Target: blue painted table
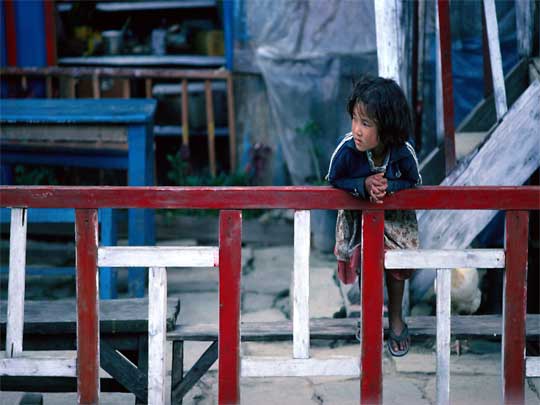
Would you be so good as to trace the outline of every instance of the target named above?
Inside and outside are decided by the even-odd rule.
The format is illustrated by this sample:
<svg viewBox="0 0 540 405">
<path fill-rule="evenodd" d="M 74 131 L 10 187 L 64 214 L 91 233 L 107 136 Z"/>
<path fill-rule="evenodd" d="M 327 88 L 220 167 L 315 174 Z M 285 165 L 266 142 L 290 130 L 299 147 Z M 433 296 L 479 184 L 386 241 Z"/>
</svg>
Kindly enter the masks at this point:
<svg viewBox="0 0 540 405">
<path fill-rule="evenodd" d="M 30 164 L 118 169 L 127 169 L 128 186 L 144 186 L 153 185 L 154 173 L 153 135 L 152 130 L 156 101 L 149 99 L 1 99 L 0 104 L 0 146 L 2 169 L 4 175 L 13 164 Z M 154 226 L 154 214 L 153 210 L 130 209 L 128 221 L 130 245 L 151 245 L 155 243 Z M 129 271 L 128 284 L 130 296 L 144 297 L 146 269 L 132 267 Z M 103 299 L 115 297 L 114 275 L 110 269 L 100 269 L 100 294 Z M 102 234 L 102 244 L 106 245 L 115 241 L 112 211 L 101 213 L 102 228 L 110 230 Z M 62 214 L 54 213 L 57 223 L 58 217 L 65 222 L 73 222 L 73 210 L 64 210 Z M 28 216 L 38 219 L 39 213 Z M 44 211 L 41 216 L 51 214 Z"/>
</svg>

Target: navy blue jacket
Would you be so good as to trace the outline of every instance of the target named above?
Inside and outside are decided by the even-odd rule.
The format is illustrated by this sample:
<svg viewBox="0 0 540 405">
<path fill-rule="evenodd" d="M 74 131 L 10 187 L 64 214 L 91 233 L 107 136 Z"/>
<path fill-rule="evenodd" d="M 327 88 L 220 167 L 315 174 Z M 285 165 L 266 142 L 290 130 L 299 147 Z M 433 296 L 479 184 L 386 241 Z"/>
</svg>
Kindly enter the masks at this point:
<svg viewBox="0 0 540 405">
<path fill-rule="evenodd" d="M 345 190 L 353 194 L 354 196 L 366 199 L 368 195 L 365 189 L 365 178 L 378 172 L 371 170 L 366 151 L 365 153 L 357 150 L 351 133 L 348 133 L 343 139 L 334 151 L 330 163 L 327 179 L 334 187 Z M 387 193 L 393 193 L 405 189 L 414 187 L 422 182 L 418 167 L 418 161 L 413 147 L 408 142 L 401 146 L 391 148 L 389 160 L 384 177 L 388 179 L 388 184 Z"/>
</svg>

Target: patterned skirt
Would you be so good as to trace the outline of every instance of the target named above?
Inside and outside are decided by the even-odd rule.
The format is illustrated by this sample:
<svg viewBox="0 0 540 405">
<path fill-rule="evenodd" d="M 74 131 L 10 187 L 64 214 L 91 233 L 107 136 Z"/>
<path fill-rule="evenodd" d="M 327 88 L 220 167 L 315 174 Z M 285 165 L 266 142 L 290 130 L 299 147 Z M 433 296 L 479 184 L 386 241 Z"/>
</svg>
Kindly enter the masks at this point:
<svg viewBox="0 0 540 405">
<path fill-rule="evenodd" d="M 350 284 L 355 281 L 361 265 L 361 211 L 339 210 L 336 223 L 336 241 L 334 252 L 338 260 L 338 276 L 345 284 Z M 415 211 L 385 211 L 384 238 L 385 249 L 418 249 L 419 245 L 418 229 L 418 225 Z M 410 278 L 413 272 L 413 269 L 403 270 L 387 270 L 390 275 L 396 279 L 403 280 Z"/>
</svg>

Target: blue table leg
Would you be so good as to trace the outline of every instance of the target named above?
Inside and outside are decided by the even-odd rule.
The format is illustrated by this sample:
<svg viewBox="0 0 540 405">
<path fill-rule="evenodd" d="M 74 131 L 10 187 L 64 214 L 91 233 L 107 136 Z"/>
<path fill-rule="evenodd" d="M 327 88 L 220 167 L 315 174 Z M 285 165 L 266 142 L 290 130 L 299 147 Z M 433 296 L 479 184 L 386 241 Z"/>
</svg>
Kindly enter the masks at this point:
<svg viewBox="0 0 540 405">
<path fill-rule="evenodd" d="M 101 218 L 101 246 L 115 246 L 117 243 L 117 211 L 109 208 L 99 209 L 99 213 Z M 100 282 L 99 287 L 99 291 L 100 299 L 112 299 L 117 298 L 117 269 L 109 267 L 100 267 L 99 272 L 99 278 Z"/>
<path fill-rule="evenodd" d="M 154 158 L 152 128 L 151 124 L 147 126 L 129 126 L 128 131 L 129 155 L 128 180 L 128 185 L 133 186 L 147 186 L 153 184 Z M 129 209 L 128 229 L 129 246 L 155 245 L 154 210 L 133 209 Z M 128 275 L 128 290 L 131 297 L 144 297 L 146 276 L 147 272 L 145 268 L 130 268 Z"/>
<path fill-rule="evenodd" d="M 5 185 L 10 185 L 14 183 L 12 167 L 8 164 L 2 163 L 0 166 L 0 171 L 1 169 L 0 176 L 0 184 Z"/>
</svg>

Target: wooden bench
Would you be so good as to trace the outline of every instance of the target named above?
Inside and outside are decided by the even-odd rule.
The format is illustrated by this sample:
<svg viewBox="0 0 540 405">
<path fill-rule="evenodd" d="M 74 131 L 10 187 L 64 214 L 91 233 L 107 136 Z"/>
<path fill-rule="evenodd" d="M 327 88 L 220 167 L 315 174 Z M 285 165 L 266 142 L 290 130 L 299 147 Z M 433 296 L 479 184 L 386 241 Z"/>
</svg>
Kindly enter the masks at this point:
<svg viewBox="0 0 540 405">
<path fill-rule="evenodd" d="M 101 378 L 100 383 L 102 392 L 131 392 L 136 396 L 138 403 L 147 403 L 148 328 L 148 299 L 143 299 L 100 300 L 100 367 L 114 378 Z M 71 299 L 52 301 L 26 301 L 24 319 L 24 350 L 40 351 L 53 350 L 76 350 L 76 301 Z M 77 391 L 77 382 L 75 377 L 30 377 L 2 376 L 1 391 L 49 392 L 66 392 Z M 167 329 L 172 331 L 180 309 L 179 299 L 169 299 L 167 305 Z M 6 332 L 6 301 L 0 301 L 0 330 L 3 337 Z M 1 349 L 5 351 L 5 341 L 1 340 Z"/>
<path fill-rule="evenodd" d="M 218 357 L 218 324 L 179 324 L 167 333 L 167 340 L 172 342 L 173 346 L 171 388 L 171 403 L 179 404 L 187 393 L 209 369 Z M 501 338 L 502 334 L 502 315 L 471 315 L 469 316 L 455 316 L 451 317 L 452 335 L 458 338 L 468 337 Z M 358 318 L 322 318 L 310 320 L 310 338 L 322 340 L 355 340 L 358 326 Z M 281 322 L 257 322 L 241 323 L 241 341 L 291 341 L 293 336 L 293 326 L 291 320 Z M 411 336 L 416 337 L 435 336 L 437 329 L 435 316 L 419 316 L 406 318 Z M 183 346 L 185 341 L 204 341 L 211 342 L 208 348 L 201 356 L 188 372 L 184 376 L 183 357 Z M 538 339 L 540 335 L 540 315 L 527 314 L 526 333 L 528 338 Z M 388 331 L 387 319 L 384 320 L 385 336 Z"/>
</svg>

